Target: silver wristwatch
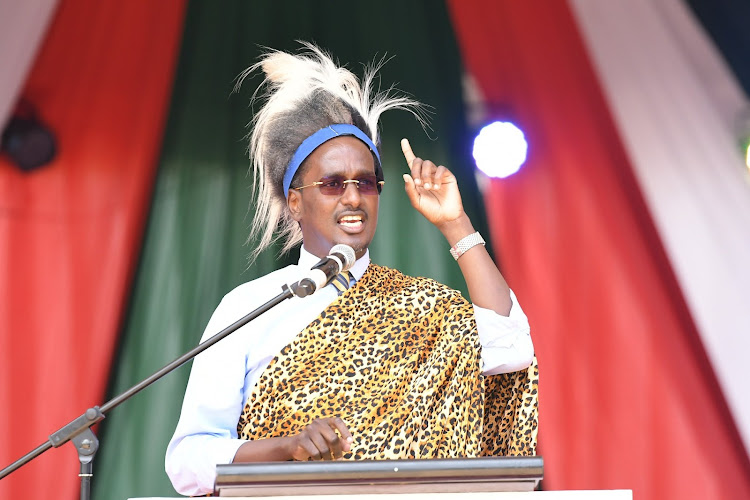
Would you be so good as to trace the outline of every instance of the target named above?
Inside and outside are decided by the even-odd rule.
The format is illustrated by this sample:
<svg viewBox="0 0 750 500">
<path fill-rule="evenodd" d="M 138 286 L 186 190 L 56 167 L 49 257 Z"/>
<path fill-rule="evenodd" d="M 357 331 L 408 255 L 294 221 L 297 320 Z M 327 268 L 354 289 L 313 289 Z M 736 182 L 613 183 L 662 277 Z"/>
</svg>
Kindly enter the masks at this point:
<svg viewBox="0 0 750 500">
<path fill-rule="evenodd" d="M 467 251 L 473 247 L 480 244 L 485 245 L 486 243 L 478 231 L 463 238 L 459 241 L 452 247 L 451 246 L 450 252 L 454 259 L 456 260 Z"/>
</svg>

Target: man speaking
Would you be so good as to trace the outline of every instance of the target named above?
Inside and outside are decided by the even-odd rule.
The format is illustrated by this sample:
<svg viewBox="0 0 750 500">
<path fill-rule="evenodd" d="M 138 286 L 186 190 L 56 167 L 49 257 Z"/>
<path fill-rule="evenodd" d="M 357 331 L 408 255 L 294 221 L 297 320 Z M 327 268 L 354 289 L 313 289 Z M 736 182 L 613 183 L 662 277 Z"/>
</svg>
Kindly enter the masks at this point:
<svg viewBox="0 0 750 500">
<path fill-rule="evenodd" d="M 356 260 L 349 270 L 309 296 L 285 301 L 198 356 L 193 365 L 176 431 L 167 449 L 166 470 L 178 493 L 197 496 L 213 491 L 216 463 L 261 461 L 470 457 L 496 454 L 533 455 L 536 444 L 536 387 L 534 355 L 527 319 L 465 213 L 456 179 L 448 169 L 416 156 L 406 139 L 400 144 L 410 173 L 403 176 L 405 192 L 414 208 L 439 229 L 448 242 L 465 279 L 471 300 L 432 279 L 411 277 L 371 262 L 368 248 L 377 228 L 379 199 L 384 182 L 379 150 L 378 123 L 381 112 L 401 107 L 418 115 L 418 102 L 373 91 L 374 67 L 361 81 L 312 44 L 305 44 L 306 52 L 296 55 L 273 50 L 242 76 L 261 68 L 265 75 L 265 103 L 254 119 L 250 146 L 257 197 L 252 233 L 260 242 L 254 257 L 280 237 L 286 252 L 301 242 L 299 264 L 289 266 L 240 286 L 225 296 L 207 325 L 203 341 L 276 295 L 283 285 L 297 282 L 339 243 L 353 248 Z"/>
</svg>

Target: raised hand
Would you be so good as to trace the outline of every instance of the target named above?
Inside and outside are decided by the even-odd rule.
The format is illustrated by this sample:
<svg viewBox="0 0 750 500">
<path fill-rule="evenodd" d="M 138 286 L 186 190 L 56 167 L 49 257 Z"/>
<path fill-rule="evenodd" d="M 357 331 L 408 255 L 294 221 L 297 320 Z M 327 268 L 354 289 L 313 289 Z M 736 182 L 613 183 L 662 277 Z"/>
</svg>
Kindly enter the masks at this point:
<svg viewBox="0 0 750 500">
<path fill-rule="evenodd" d="M 464 214 L 462 202 L 455 176 L 444 166 L 436 166 L 431 160 L 424 160 L 414 155 L 408 139 L 402 139 L 401 144 L 403 153 L 410 170 L 410 174 L 404 174 L 405 188 L 408 197 L 413 207 L 432 223 L 438 227 L 457 220 Z"/>
</svg>

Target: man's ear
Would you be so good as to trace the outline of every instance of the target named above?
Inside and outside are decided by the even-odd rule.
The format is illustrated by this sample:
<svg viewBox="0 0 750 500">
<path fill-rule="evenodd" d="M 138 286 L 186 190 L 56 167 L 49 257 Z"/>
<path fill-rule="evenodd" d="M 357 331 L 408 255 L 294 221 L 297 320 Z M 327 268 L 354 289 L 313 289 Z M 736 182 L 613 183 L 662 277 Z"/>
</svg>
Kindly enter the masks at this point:
<svg viewBox="0 0 750 500">
<path fill-rule="evenodd" d="M 298 190 L 290 189 L 288 193 L 287 205 L 294 220 L 298 222 L 300 221 L 302 212 L 302 203 L 301 194 Z"/>
</svg>

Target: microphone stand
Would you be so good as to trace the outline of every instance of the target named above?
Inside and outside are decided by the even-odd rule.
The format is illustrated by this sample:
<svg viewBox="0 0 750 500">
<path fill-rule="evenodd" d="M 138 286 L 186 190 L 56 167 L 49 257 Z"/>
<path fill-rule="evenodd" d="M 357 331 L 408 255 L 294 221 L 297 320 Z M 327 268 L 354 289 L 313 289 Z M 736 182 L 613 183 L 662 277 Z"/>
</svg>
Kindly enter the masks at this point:
<svg viewBox="0 0 750 500">
<path fill-rule="evenodd" d="M 105 418 L 106 413 L 156 381 L 193 358 L 205 350 L 281 302 L 294 296 L 304 297 L 313 293 L 317 287 L 307 279 L 290 285 L 283 284 L 281 293 L 234 323 L 189 351 L 139 383 L 102 405 L 89 408 L 80 416 L 70 422 L 49 436 L 49 440 L 0 471 L 0 480 L 51 448 L 56 448 L 72 440 L 78 452 L 80 464 L 81 493 L 80 500 L 89 500 L 93 473 L 93 460 L 99 445 L 99 441 L 90 427 Z"/>
</svg>

